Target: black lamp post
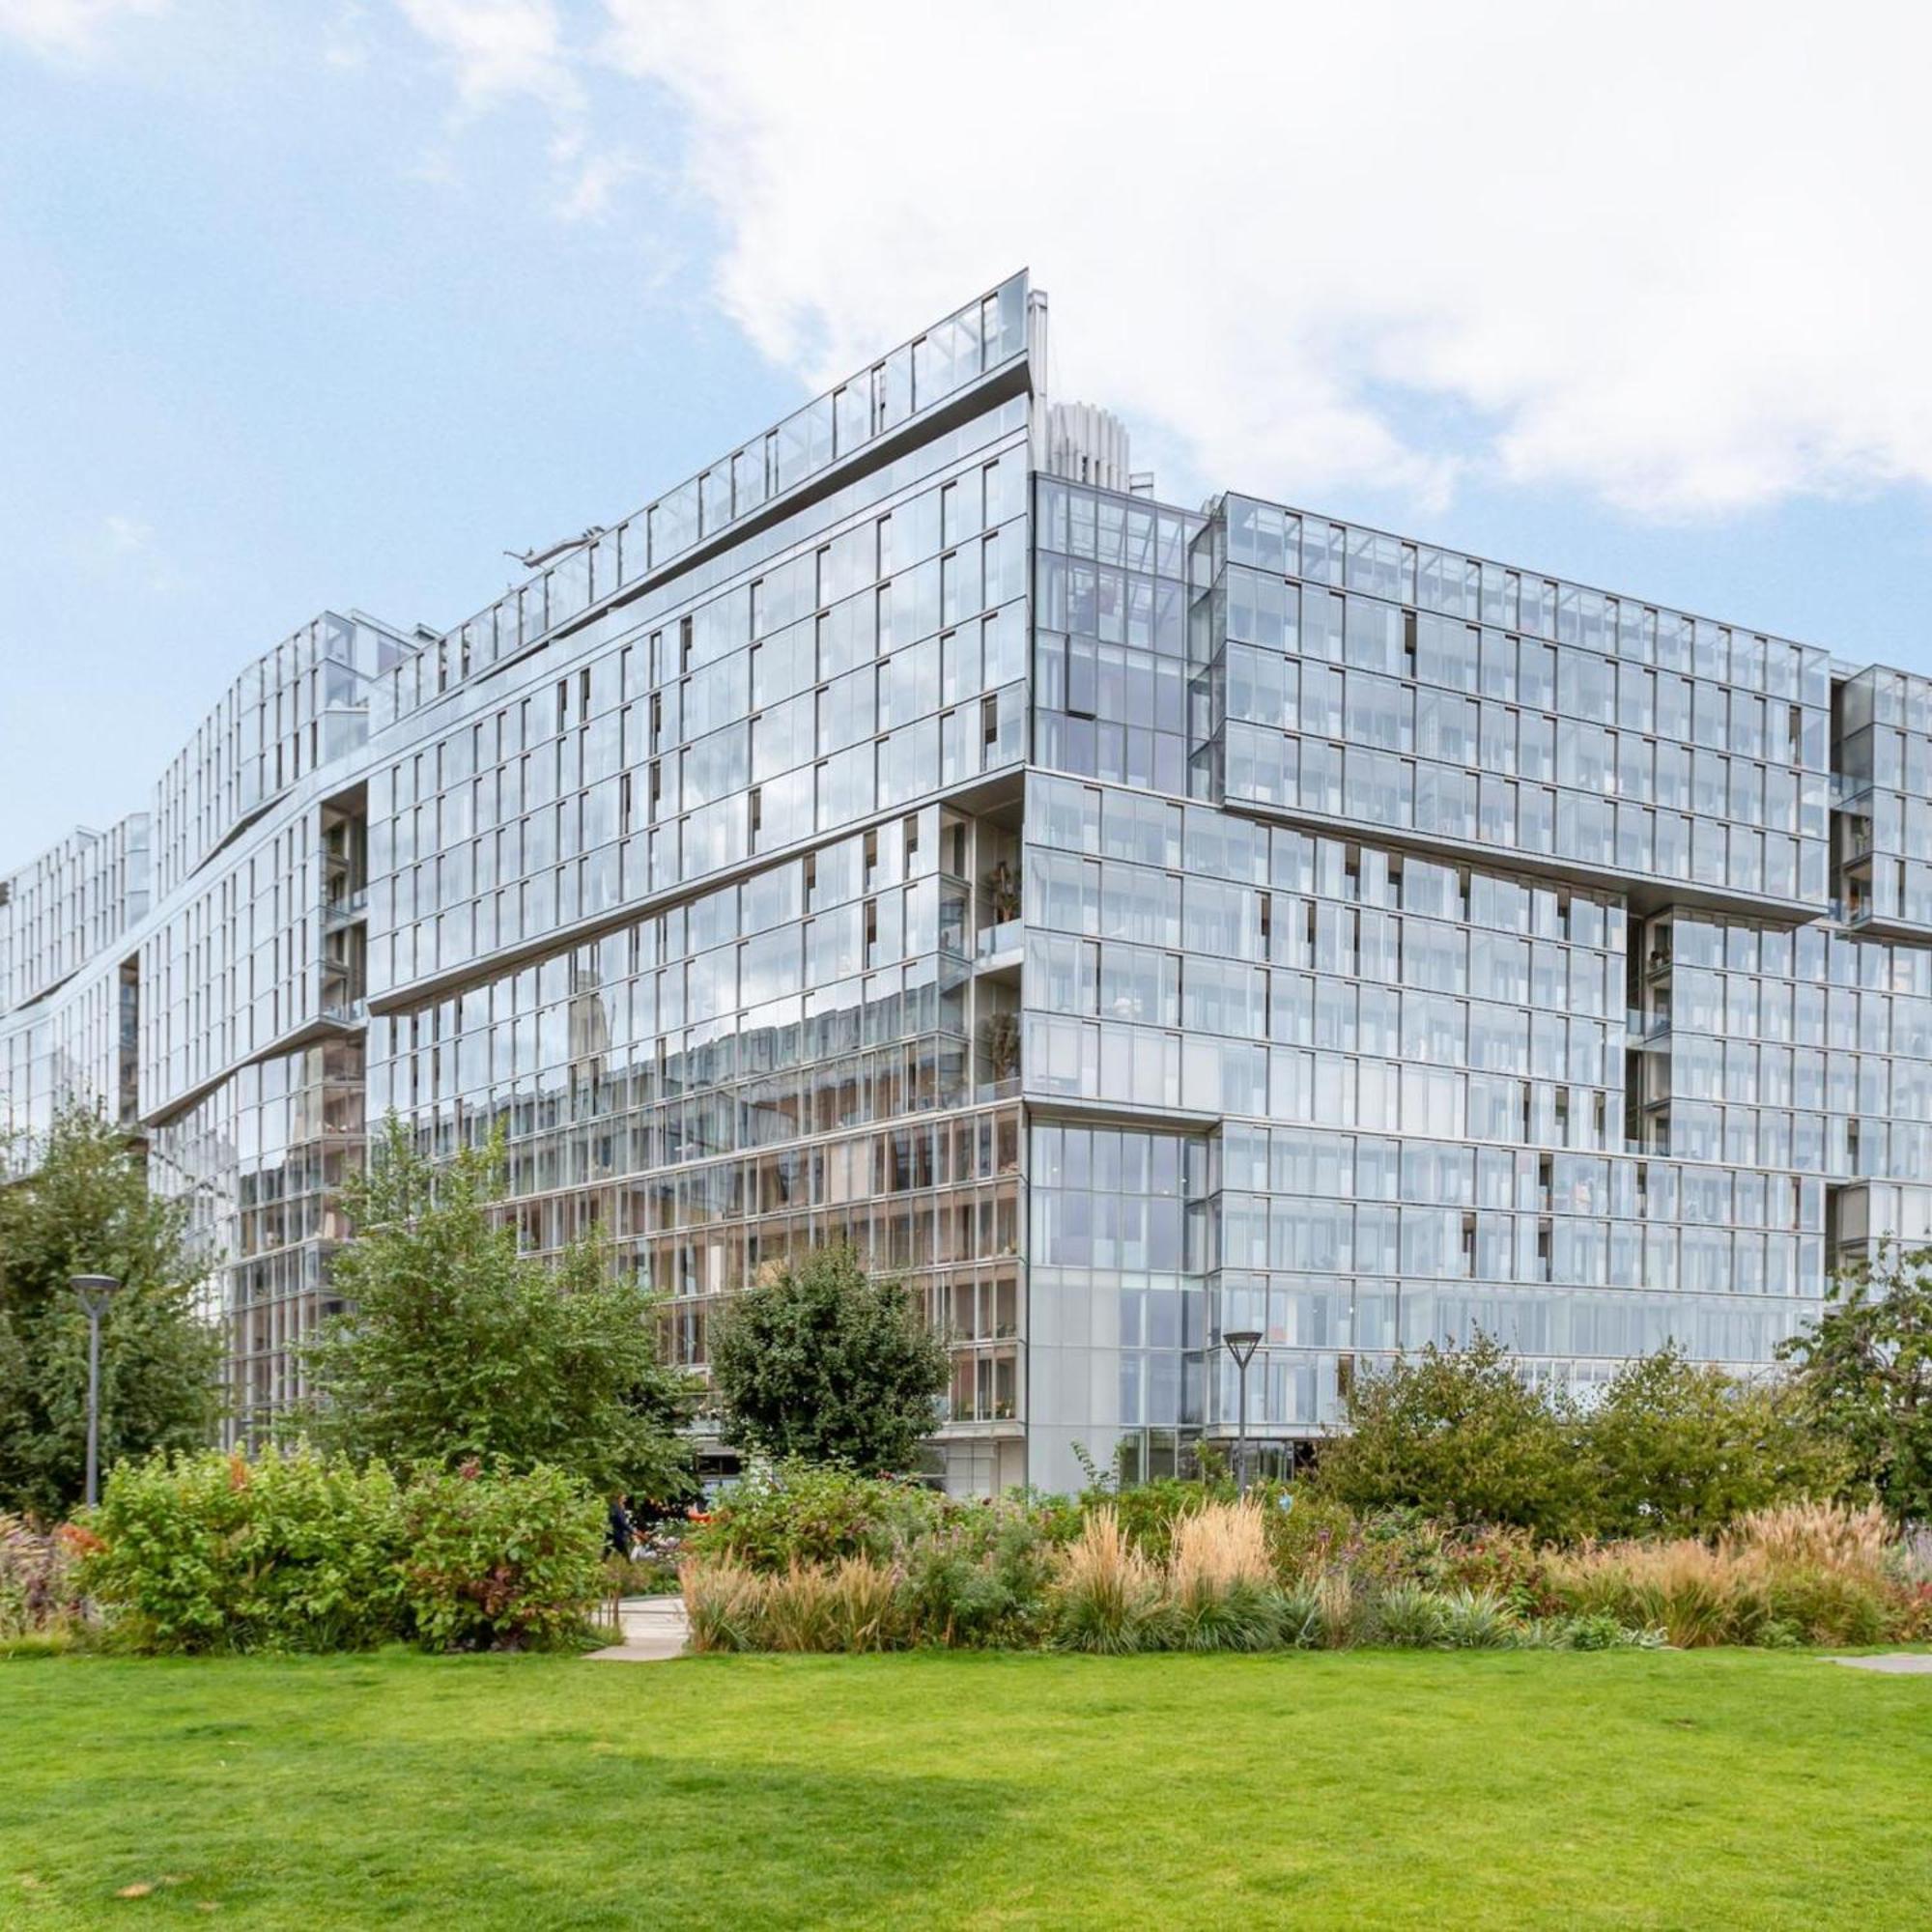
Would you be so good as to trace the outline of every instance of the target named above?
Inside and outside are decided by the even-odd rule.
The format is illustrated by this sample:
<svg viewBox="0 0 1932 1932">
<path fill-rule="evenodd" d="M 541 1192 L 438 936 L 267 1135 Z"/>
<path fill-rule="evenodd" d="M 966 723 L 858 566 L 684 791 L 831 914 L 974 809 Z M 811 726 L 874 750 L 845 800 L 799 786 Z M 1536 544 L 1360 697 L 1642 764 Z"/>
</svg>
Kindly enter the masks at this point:
<svg viewBox="0 0 1932 1932">
<path fill-rule="evenodd" d="M 1248 1368 L 1262 1338 L 1260 1330 L 1224 1331 L 1223 1341 L 1238 1369 L 1238 1420 L 1236 1464 L 1237 1494 L 1245 1496 L 1248 1487 L 1247 1449 L 1248 1406 Z"/>
<path fill-rule="evenodd" d="M 91 1508 L 99 1501 L 99 1360 L 100 1322 L 122 1283 L 116 1278 L 104 1275 L 78 1275 L 71 1277 L 70 1284 L 89 1321 L 89 1333 L 85 1503 Z"/>
</svg>

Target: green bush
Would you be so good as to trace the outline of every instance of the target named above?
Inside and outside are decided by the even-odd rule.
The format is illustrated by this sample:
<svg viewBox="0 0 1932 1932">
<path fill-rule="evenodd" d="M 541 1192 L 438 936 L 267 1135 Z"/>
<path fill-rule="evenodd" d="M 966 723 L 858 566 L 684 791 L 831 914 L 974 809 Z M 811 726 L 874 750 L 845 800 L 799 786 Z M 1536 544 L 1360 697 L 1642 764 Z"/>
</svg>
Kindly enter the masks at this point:
<svg viewBox="0 0 1932 1932">
<path fill-rule="evenodd" d="M 1375 1612 L 1375 1634 L 1379 1642 L 1396 1647 L 1449 1648 L 1450 1620 L 1443 1597 L 1420 1584 L 1399 1583 L 1380 1594 Z"/>
<path fill-rule="evenodd" d="M 903 1546 L 929 1533 L 963 1507 L 921 1486 L 892 1478 L 862 1477 L 840 1466 L 789 1462 L 741 1483 L 717 1503 L 708 1519 L 686 1542 L 692 1553 L 706 1559 L 724 1558 L 764 1573 L 782 1573 L 795 1564 L 828 1563 L 844 1556 L 868 1555 L 884 1561 Z"/>
<path fill-rule="evenodd" d="M 1510 1605 L 1494 1592 L 1463 1588 L 1447 1591 L 1442 1598 L 1444 1616 L 1443 1636 L 1447 1647 L 1464 1649 L 1502 1647 L 1514 1642 L 1520 1625 Z"/>
<path fill-rule="evenodd" d="M 1577 1447 L 1592 1468 L 1595 1494 L 1590 1532 L 1604 1537 L 1714 1535 L 1748 1512 L 1805 1496 L 1833 1494 L 1842 1485 L 1849 1465 L 1843 1452 L 1812 1428 L 1794 1383 L 1747 1382 L 1669 1349 L 1624 1365 L 1599 1404 L 1581 1419 Z"/>
<path fill-rule="evenodd" d="M 1604 1611 L 1537 1619 L 1522 1627 L 1514 1637 L 1514 1648 L 1591 1652 L 1622 1648 L 1657 1649 L 1665 1646 L 1662 1632 L 1620 1624 L 1614 1616 Z"/>
<path fill-rule="evenodd" d="M 1265 1518 L 1270 1556 L 1277 1577 L 1286 1585 L 1317 1577 L 1356 1541 L 1360 1530 L 1356 1517 L 1346 1505 L 1323 1496 L 1307 1484 L 1290 1491 L 1256 1485 L 1268 1506 Z"/>
<path fill-rule="evenodd" d="M 1050 1524 L 1042 1524 L 1024 1503 L 1010 1501 L 963 1513 L 904 1551 L 900 1603 L 912 1641 L 948 1647 L 1003 1647 L 1037 1642 L 1045 1622 L 1047 1593 L 1055 1566 Z"/>
<path fill-rule="evenodd" d="M 1932 1631 L 1932 1583 L 1877 1512 L 1795 1504 L 1745 1517 L 1717 1540 L 1646 1538 L 1565 1549 L 1536 1546 L 1526 1532 L 1445 1525 L 1403 1509 L 1357 1520 L 1328 1502 L 1308 1513 L 1286 1565 L 1277 1547 L 1279 1502 L 1195 1500 L 1162 1485 L 1137 1518 L 1169 1547 L 1157 1563 L 1127 1530 L 1122 1496 L 1104 1490 L 1065 1539 L 1066 1510 L 1019 1496 L 998 1504 L 940 1505 L 928 1524 L 874 1533 L 878 1546 L 756 1569 L 731 1553 L 694 1557 L 681 1574 L 698 1649 L 867 1651 L 914 1645 L 1065 1649 L 1097 1654 L 1350 1647 L 1599 1649 L 1634 1646 L 1854 1644 L 1911 1639 Z"/>
<path fill-rule="evenodd" d="M 1362 1514 L 1406 1506 L 1445 1521 L 1512 1524 L 1550 1539 L 1588 1533 L 1595 1518 L 1590 1470 L 1576 1450 L 1574 1419 L 1567 1404 L 1549 1400 L 1520 1378 L 1514 1357 L 1489 1337 L 1478 1335 L 1466 1348 L 1444 1350 L 1429 1344 L 1418 1356 L 1357 1376 L 1347 1400 L 1349 1433 L 1324 1445 L 1314 1474 L 1319 1493 Z"/>
<path fill-rule="evenodd" d="M 402 1634 L 404 1605 L 396 1563 L 403 1532 L 395 1482 L 380 1463 L 361 1469 L 302 1447 L 248 1459 L 216 1451 L 159 1455 L 114 1468 L 100 1505 L 76 1531 L 83 1551 L 75 1582 L 110 1618 L 114 1639 L 145 1652 L 331 1651 L 365 1647 Z"/>
<path fill-rule="evenodd" d="M 1811 1568 L 1774 1574 L 1768 1585 L 1769 1624 L 1782 1624 L 1801 1634 L 1800 1642 L 1836 1646 L 1860 1646 L 1880 1644 L 1892 1634 L 1893 1612 L 1885 1590 L 1871 1579 L 1840 1571 Z"/>
<path fill-rule="evenodd" d="M 605 1505 L 586 1486 L 563 1471 L 543 1464 L 523 1472 L 487 1473 L 471 1462 L 452 1471 L 421 1467 L 403 1495 L 403 1589 L 414 1633 L 430 1648 L 459 1650 L 542 1648 L 578 1640 L 604 1589 Z"/>
<path fill-rule="evenodd" d="M 256 1459 L 210 1450 L 122 1464 L 111 1474 L 101 1506 L 68 1533 L 81 1552 L 73 1581 L 102 1611 L 109 1642 L 143 1653 L 341 1651 L 412 1637 L 433 1648 L 521 1647 L 573 1636 L 602 1593 L 603 1505 L 572 1478 L 547 1468 L 521 1475 L 421 1470 L 403 1488 L 380 1462 L 361 1467 L 303 1446 Z"/>
<path fill-rule="evenodd" d="M 1283 1588 L 1279 1596 L 1278 1608 L 1283 1646 L 1289 1648 L 1316 1648 L 1321 1646 L 1323 1626 L 1321 1598 L 1313 1581 L 1297 1580 Z"/>
<path fill-rule="evenodd" d="M 1538 1391 L 1520 1378 L 1518 1361 L 1492 1340 L 1480 1334 L 1464 1348 L 1435 1348 L 1358 1377 L 1348 1399 L 1349 1433 L 1323 1447 L 1312 1484 L 1317 1494 L 1371 1520 L 1389 1511 L 1411 1512 L 1439 1525 L 1517 1529 L 1544 1542 L 1598 1537 L 1712 1535 L 1747 1511 L 1839 1490 L 1848 1465 L 1845 1451 L 1816 1428 L 1790 1386 L 1739 1379 L 1668 1349 L 1628 1364 L 1588 1410 L 1559 1393 Z M 1532 1577 L 1491 1578 L 1502 1588 L 1537 1584 Z"/>
</svg>

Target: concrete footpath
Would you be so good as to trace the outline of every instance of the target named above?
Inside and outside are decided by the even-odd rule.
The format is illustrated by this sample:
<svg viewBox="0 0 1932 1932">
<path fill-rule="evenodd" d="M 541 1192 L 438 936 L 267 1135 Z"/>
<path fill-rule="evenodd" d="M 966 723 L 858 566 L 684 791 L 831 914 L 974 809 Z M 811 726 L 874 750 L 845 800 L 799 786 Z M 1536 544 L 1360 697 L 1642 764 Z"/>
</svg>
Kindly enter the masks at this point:
<svg viewBox="0 0 1932 1932">
<path fill-rule="evenodd" d="M 1887 1653 L 1858 1657 L 1833 1657 L 1823 1661 L 1846 1667 L 1889 1674 L 1932 1675 L 1932 1653 Z"/>
<path fill-rule="evenodd" d="M 690 1631 L 681 1598 L 676 1595 L 621 1599 L 618 1611 L 623 1632 L 622 1643 L 587 1654 L 590 1661 L 629 1662 L 634 1662 L 665 1661 L 683 1655 Z"/>
</svg>

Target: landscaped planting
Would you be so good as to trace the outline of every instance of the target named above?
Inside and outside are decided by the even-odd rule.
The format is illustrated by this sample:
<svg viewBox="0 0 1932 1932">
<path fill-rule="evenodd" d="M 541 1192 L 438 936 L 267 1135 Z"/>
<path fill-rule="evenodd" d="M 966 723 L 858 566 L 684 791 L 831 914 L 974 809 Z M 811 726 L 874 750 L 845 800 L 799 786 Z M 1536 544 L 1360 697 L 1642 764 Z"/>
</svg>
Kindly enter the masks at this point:
<svg viewBox="0 0 1932 1932">
<path fill-rule="evenodd" d="M 140 1653 L 354 1651 L 399 1639 L 440 1650 L 534 1648 L 574 1643 L 604 1592 L 604 1508 L 588 1489 L 553 1468 L 493 1473 L 472 1461 L 454 1470 L 419 1469 L 400 1480 L 380 1463 L 355 1463 L 301 1448 L 250 1458 L 212 1450 L 124 1464 L 112 1473 L 100 1507 L 62 1533 L 77 1554 L 71 1588 L 92 1604 L 98 1642 Z"/>
<path fill-rule="evenodd" d="M 1524 1531 L 1447 1527 L 1406 1511 L 1362 1518 L 1273 1489 L 1238 1501 L 1226 1485 L 1169 1483 L 1083 1500 L 957 1502 L 905 1485 L 827 1471 L 783 1469 L 734 1493 L 692 1540 L 680 1577 L 696 1648 L 706 1651 L 873 1651 L 922 1647 L 1056 1648 L 1103 1654 L 1361 1647 L 1602 1649 L 1622 1645 L 1851 1645 L 1932 1638 L 1932 1579 L 1877 1511 L 1835 1504 L 1787 1505 L 1747 1515 L 1722 1536 L 1541 1547 Z"/>
<path fill-rule="evenodd" d="M 71 1641 L 79 1605 L 71 1578 L 72 1561 L 71 1544 L 61 1532 L 44 1533 L 18 1517 L 0 1515 L 0 1645 L 8 1654 L 63 1649 Z"/>
</svg>

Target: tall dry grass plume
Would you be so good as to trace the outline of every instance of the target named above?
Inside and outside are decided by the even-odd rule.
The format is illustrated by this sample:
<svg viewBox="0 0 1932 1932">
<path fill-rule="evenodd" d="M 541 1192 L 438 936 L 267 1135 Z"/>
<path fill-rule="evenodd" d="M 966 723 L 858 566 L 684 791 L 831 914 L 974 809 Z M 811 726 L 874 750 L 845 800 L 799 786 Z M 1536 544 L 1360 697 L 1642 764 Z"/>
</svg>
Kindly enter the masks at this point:
<svg viewBox="0 0 1932 1932">
<path fill-rule="evenodd" d="M 842 1558 L 831 1572 L 832 1615 L 840 1649 L 847 1652 L 879 1651 L 891 1646 L 897 1634 L 895 1612 L 900 1575 L 897 1570 L 865 1555 Z"/>
<path fill-rule="evenodd" d="M 1323 1648 L 1350 1648 L 1363 1636 L 1366 1623 L 1366 1605 L 1350 1571 L 1338 1566 L 1325 1569 L 1317 1580 L 1315 1591 L 1319 1635 Z"/>
<path fill-rule="evenodd" d="M 691 1646 L 696 1652 L 729 1652 L 757 1648 L 763 1632 L 764 1579 L 745 1566 L 728 1560 L 701 1563 L 686 1562 L 679 1571 L 679 1583 L 689 1624 Z"/>
<path fill-rule="evenodd" d="M 1798 1502 L 1747 1513 L 1720 1541 L 1720 1547 L 1739 1552 L 1756 1552 L 1775 1568 L 1845 1572 L 1877 1579 L 1885 1574 L 1892 1546 L 1892 1532 L 1882 1508 L 1875 1503 L 1859 1508 L 1836 1502 Z"/>
<path fill-rule="evenodd" d="M 1250 1499 L 1233 1504 L 1212 1504 L 1180 1518 L 1176 1524 L 1169 1572 L 1170 1588 L 1179 1602 L 1187 1603 L 1208 1596 L 1223 1596 L 1238 1585 L 1265 1588 L 1273 1581 L 1262 1507 Z"/>
<path fill-rule="evenodd" d="M 1075 1648 L 1105 1652 L 1123 1652 L 1140 1648 L 1148 1620 L 1158 1605 L 1159 1576 L 1122 1530 L 1115 1507 L 1108 1505 L 1088 1514 L 1078 1536 L 1065 1548 L 1059 1584 L 1059 1625 L 1062 1640 Z"/>
<path fill-rule="evenodd" d="M 1685 1539 L 1655 1543 L 1626 1542 L 1551 1556 L 1550 1582 L 1576 1613 L 1611 1615 L 1622 1627 L 1662 1631 L 1672 1647 L 1692 1648 L 1752 1639 L 1771 1615 L 1765 1565 L 1756 1557 Z"/>
</svg>

